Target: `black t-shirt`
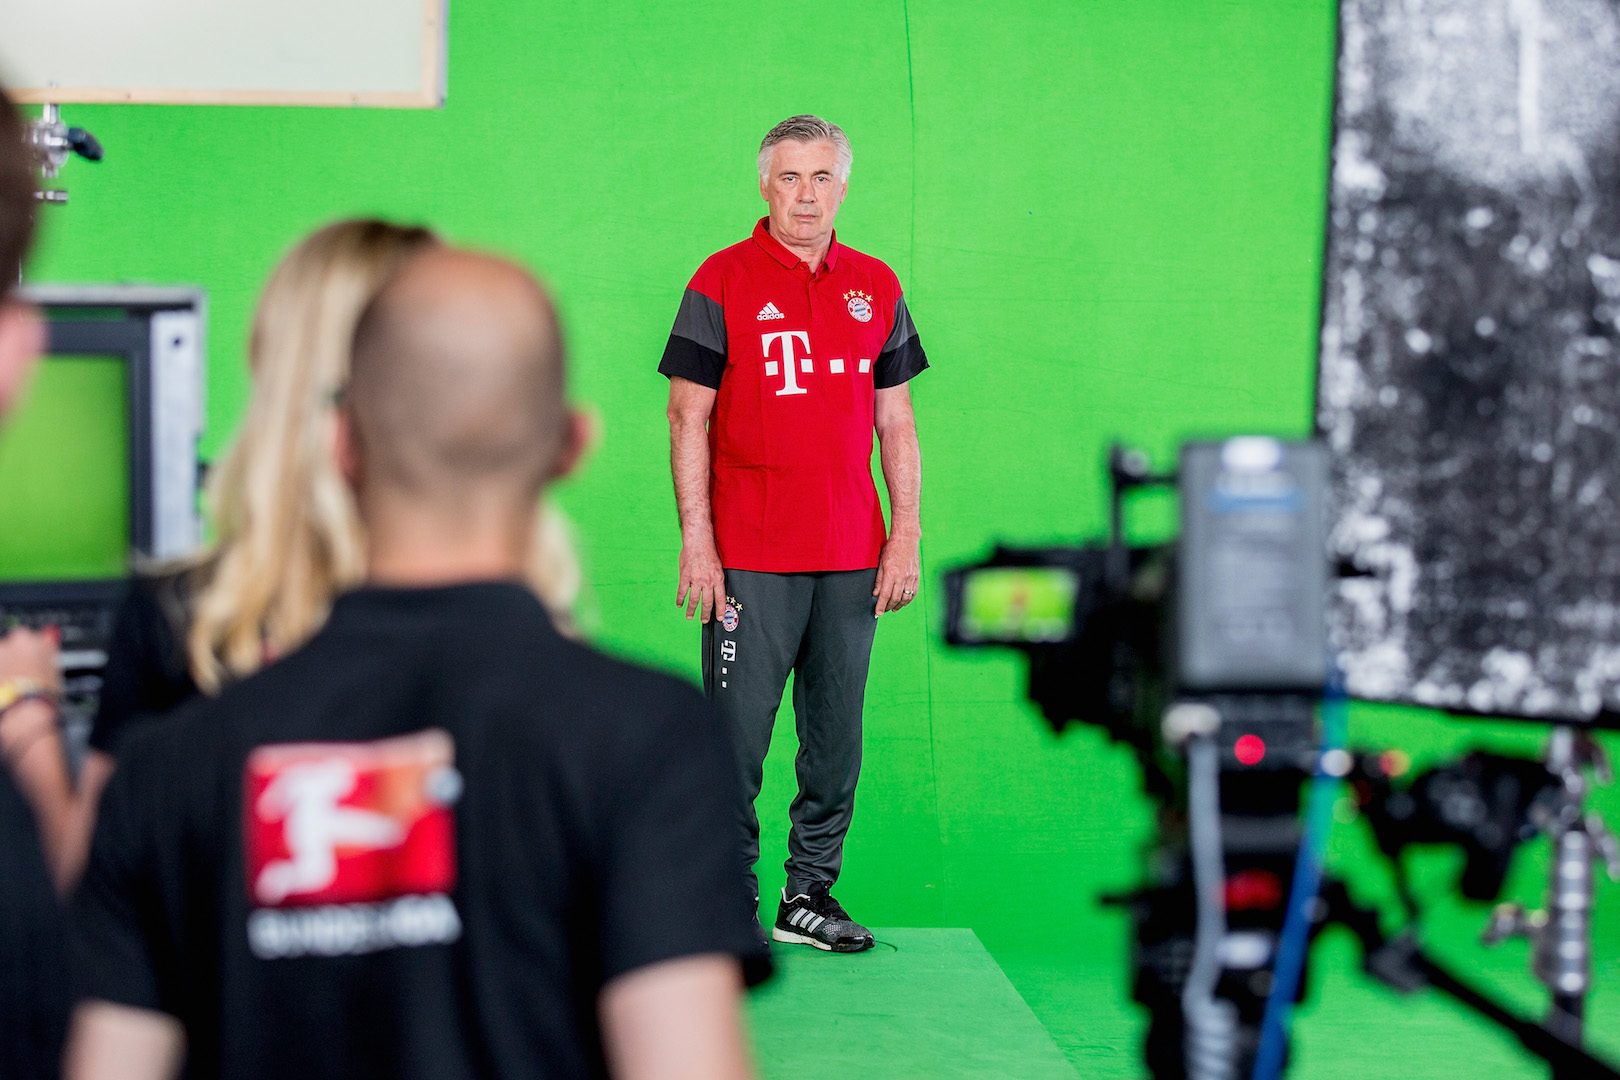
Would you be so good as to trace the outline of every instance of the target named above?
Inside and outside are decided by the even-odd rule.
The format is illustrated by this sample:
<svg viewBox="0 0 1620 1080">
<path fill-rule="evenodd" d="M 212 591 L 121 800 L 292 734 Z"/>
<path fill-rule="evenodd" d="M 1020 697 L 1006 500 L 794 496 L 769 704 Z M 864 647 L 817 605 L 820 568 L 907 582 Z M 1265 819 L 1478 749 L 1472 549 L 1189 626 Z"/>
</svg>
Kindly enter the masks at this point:
<svg viewBox="0 0 1620 1080">
<path fill-rule="evenodd" d="M 134 577 L 116 612 L 100 698 L 90 737 L 90 746 L 116 757 L 125 739 L 145 721 L 166 714 L 198 693 L 190 671 L 184 643 L 199 571 Z"/>
<path fill-rule="evenodd" d="M 577 1077 L 605 1075 L 595 1008 L 600 988 L 618 975 L 667 959 L 716 952 L 738 955 L 753 982 L 770 970 L 753 928 L 733 826 L 737 782 L 724 724 L 693 689 L 674 679 L 610 659 L 558 635 L 533 594 L 512 584 L 479 584 L 422 590 L 365 589 L 339 597 L 327 625 L 308 645 L 212 699 L 200 699 L 128 741 L 102 803 L 89 869 L 74 906 L 73 943 L 81 996 L 165 1011 L 187 1027 L 190 1077 L 277 1078 Z"/>
<path fill-rule="evenodd" d="M 62 1047 L 70 1004 L 63 919 L 40 846 L 34 816 L 8 769 L 0 763 L 0 1078 L 24 1080 L 43 1080 L 60 1076 Z"/>
</svg>

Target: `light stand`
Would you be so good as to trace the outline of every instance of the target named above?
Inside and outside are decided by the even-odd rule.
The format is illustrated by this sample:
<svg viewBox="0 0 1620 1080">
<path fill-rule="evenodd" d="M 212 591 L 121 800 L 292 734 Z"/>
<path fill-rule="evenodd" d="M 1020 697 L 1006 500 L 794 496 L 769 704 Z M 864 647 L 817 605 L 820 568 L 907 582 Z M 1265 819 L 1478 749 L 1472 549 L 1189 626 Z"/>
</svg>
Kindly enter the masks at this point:
<svg viewBox="0 0 1620 1080">
<path fill-rule="evenodd" d="M 1584 811 L 1583 804 L 1589 789 L 1585 771 L 1590 768 L 1601 784 L 1614 780 L 1605 756 L 1589 732 L 1565 724 L 1554 727 L 1547 753 L 1547 770 L 1559 783 L 1546 789 L 1531 807 L 1530 818 L 1552 843 L 1552 857 L 1546 910 L 1528 912 L 1517 903 L 1497 907 L 1482 939 L 1492 945 L 1511 937 L 1524 937 L 1532 943 L 1534 975 L 1549 989 L 1551 999 L 1545 1027 L 1564 1042 L 1577 1047 L 1582 1043 L 1585 999 L 1591 988 L 1592 912 L 1594 897 L 1593 861 L 1602 858 L 1611 880 L 1620 880 L 1620 845 L 1595 814 Z M 1554 1065 L 1553 1080 L 1575 1080 L 1576 1073 Z"/>
<path fill-rule="evenodd" d="M 44 104 L 40 119 L 27 123 L 27 142 L 37 160 L 43 179 L 54 180 L 70 155 L 76 155 L 88 161 L 99 162 L 103 157 L 103 149 L 94 136 L 82 128 L 68 126 L 61 120 L 58 105 Z M 68 201 L 67 190 L 56 188 L 42 188 L 35 193 L 38 200 L 47 203 L 62 204 Z"/>
</svg>

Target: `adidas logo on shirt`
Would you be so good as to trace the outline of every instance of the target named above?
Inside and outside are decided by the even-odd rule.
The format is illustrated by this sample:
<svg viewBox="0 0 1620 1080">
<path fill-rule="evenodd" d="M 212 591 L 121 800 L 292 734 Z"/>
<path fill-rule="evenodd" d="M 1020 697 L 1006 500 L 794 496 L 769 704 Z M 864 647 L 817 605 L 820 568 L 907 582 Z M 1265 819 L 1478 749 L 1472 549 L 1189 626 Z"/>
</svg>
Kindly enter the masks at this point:
<svg viewBox="0 0 1620 1080">
<path fill-rule="evenodd" d="M 757 321 L 764 321 L 784 319 L 785 315 L 772 303 L 768 302 L 762 310 L 757 314 Z"/>
</svg>

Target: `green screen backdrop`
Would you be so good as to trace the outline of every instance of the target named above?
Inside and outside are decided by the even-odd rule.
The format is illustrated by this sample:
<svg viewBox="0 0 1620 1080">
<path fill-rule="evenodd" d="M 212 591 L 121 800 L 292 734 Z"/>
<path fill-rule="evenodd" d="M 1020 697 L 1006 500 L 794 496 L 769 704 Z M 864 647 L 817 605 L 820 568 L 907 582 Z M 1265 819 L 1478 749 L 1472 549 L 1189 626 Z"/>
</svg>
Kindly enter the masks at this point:
<svg viewBox="0 0 1620 1080">
<path fill-rule="evenodd" d="M 1310 429 L 1334 46 L 1331 0 L 1029 0 L 992 5 L 959 0 L 878 0 L 808 6 L 753 0 L 577 4 L 461 0 L 451 5 L 448 107 L 434 112 L 280 108 L 68 107 L 67 121 L 91 128 L 108 149 L 103 165 L 69 164 L 70 205 L 46 209 L 45 239 L 28 273 L 33 281 L 195 283 L 210 292 L 207 453 L 220 449 L 244 407 L 244 343 L 253 299 L 274 262 L 299 235 L 340 215 L 373 214 L 432 224 L 454 240 L 508 252 L 539 269 L 559 297 L 571 344 L 574 395 L 601 417 L 601 445 L 560 499 L 582 536 L 594 638 L 612 650 L 697 678 L 698 633 L 674 608 L 678 537 L 667 466 L 666 383 L 655 370 L 685 282 L 705 256 L 744 237 L 762 212 L 753 157 L 765 130 L 791 113 L 816 112 L 843 125 L 854 144 L 854 169 L 839 238 L 888 262 L 899 275 L 933 367 L 913 384 L 923 455 L 924 582 L 918 602 L 880 624 L 868 697 L 866 760 L 839 898 L 871 925 L 972 927 L 1084 1077 L 1133 1077 L 1142 1015 L 1127 1002 L 1126 918 L 1094 906 L 1098 894 L 1131 886 L 1151 823 L 1130 757 L 1093 729 L 1052 737 L 1023 700 L 1021 665 L 1005 655 L 956 653 L 940 646 L 939 570 L 983 554 L 994 539 L 1049 543 L 1099 535 L 1105 521 L 1104 447 L 1119 436 L 1168 464 L 1180 439 L 1244 431 L 1303 437 Z M 1402 1000 L 1363 979 L 1349 944 L 1329 934 L 1316 955 L 1312 1001 L 1299 1018 L 1296 1077 L 1405 1075 L 1420 1052 L 1423 1076 L 1540 1076 L 1510 1043 L 1431 995 Z M 1443 853 L 1423 863 L 1420 883 L 1437 907 L 1426 934 L 1436 949 L 1530 1005 L 1540 1000 L 1521 944 L 1486 953 L 1473 943 L 1486 911 L 1444 899 L 1454 860 Z M 1422 763 L 1474 742 L 1533 750 L 1541 734 L 1507 725 L 1469 725 L 1414 710 L 1359 707 L 1352 724 L 1357 741 L 1407 746 Z M 1601 959 L 1591 1021 L 1599 1042 L 1620 1050 L 1620 894 L 1605 887 L 1598 898 Z M 792 719 L 784 712 L 762 799 L 765 889 L 779 878 L 791 781 Z M 1387 894 L 1388 879 L 1356 821 L 1335 832 L 1333 858 L 1369 899 Z M 1148 500 L 1132 514 L 1138 540 L 1172 531 L 1173 507 Z M 1540 900 L 1540 849 L 1521 860 L 1517 895 Z"/>
</svg>

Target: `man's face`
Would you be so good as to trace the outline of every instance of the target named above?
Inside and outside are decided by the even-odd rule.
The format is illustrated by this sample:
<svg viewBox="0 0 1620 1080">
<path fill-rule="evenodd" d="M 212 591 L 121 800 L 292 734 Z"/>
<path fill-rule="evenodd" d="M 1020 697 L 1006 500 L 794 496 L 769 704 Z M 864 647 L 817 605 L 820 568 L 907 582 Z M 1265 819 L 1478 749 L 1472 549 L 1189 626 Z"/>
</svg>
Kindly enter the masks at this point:
<svg viewBox="0 0 1620 1080">
<path fill-rule="evenodd" d="M 797 245 L 815 246 L 830 237 L 837 212 L 847 192 L 847 182 L 837 179 L 837 151 L 831 142 L 800 142 L 789 140 L 773 146 L 769 172 L 761 181 L 761 194 L 767 203 L 773 232 L 780 238 Z"/>
<path fill-rule="evenodd" d="M 45 329 L 34 308 L 17 300 L 0 298 L 0 419 L 4 416 L 20 396 L 35 363 L 45 346 Z"/>
</svg>

